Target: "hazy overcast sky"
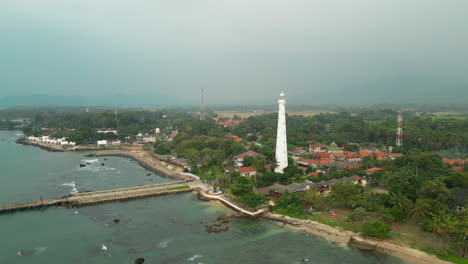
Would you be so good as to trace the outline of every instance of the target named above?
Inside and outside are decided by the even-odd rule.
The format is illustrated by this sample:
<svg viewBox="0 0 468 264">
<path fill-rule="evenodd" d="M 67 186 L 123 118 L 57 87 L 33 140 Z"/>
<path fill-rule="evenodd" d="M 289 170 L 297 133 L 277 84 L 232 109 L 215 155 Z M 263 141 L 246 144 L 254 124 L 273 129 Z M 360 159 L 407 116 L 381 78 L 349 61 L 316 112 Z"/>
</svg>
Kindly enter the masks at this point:
<svg viewBox="0 0 468 264">
<path fill-rule="evenodd" d="M 182 1 L 178 0 L 1 0 L 0 8 L 0 96 L 25 94 L 88 95 L 160 93 L 185 99 L 198 98 L 200 88 L 205 88 L 208 102 L 223 102 L 240 103 L 244 100 L 263 103 L 273 101 L 281 90 L 285 90 L 287 98 L 295 102 L 323 103 L 346 102 L 392 102 L 400 97 L 406 102 L 463 100 L 464 95 L 468 96 L 468 1 L 456 0 L 212 0 Z"/>
</svg>

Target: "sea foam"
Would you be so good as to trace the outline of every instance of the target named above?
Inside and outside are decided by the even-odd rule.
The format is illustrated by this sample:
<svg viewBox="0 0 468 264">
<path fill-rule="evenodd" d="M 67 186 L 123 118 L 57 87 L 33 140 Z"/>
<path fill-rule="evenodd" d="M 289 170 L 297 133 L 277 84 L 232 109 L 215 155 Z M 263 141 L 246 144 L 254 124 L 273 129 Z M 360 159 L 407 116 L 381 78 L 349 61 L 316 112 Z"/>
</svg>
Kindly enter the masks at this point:
<svg viewBox="0 0 468 264">
<path fill-rule="evenodd" d="M 203 255 L 200 255 L 196 254 L 194 255 L 187 260 L 192 261 L 196 260 L 195 259 L 203 257 Z"/>
<path fill-rule="evenodd" d="M 98 159 L 84 159 L 86 160 L 82 160 L 81 162 L 86 163 L 95 163 L 99 161 Z"/>
<path fill-rule="evenodd" d="M 76 185 L 74 181 L 71 182 L 62 184 L 62 186 L 67 186 L 72 187 L 72 190 L 71 190 L 70 194 L 74 194 L 78 193 L 78 191 L 76 187 Z"/>
</svg>

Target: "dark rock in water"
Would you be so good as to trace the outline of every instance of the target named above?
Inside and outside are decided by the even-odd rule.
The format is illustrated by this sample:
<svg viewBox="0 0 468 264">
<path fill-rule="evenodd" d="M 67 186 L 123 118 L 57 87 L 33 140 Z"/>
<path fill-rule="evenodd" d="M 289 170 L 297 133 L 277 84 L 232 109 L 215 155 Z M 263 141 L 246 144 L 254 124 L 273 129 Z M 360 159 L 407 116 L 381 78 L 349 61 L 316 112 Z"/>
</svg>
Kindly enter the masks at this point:
<svg viewBox="0 0 468 264">
<path fill-rule="evenodd" d="M 137 258 L 134 263 L 136 264 L 140 264 L 144 263 L 145 259 L 143 258 Z"/>
<path fill-rule="evenodd" d="M 376 249 L 377 248 L 377 244 L 363 239 L 355 236 L 351 236 L 349 241 L 347 245 L 351 248 L 360 250 L 365 251 L 372 251 Z"/>
<path fill-rule="evenodd" d="M 121 221 L 118 219 L 114 219 L 113 222 L 115 223 L 119 223 Z"/>
<path fill-rule="evenodd" d="M 212 225 L 214 226 L 218 226 L 218 227 L 223 225 L 220 223 L 216 223 Z"/>
<path fill-rule="evenodd" d="M 212 233 L 213 231 L 213 227 L 208 225 L 206 225 L 206 230 L 208 233 Z"/>
<path fill-rule="evenodd" d="M 79 167 L 85 167 L 87 165 L 85 164 L 79 164 Z"/>
<path fill-rule="evenodd" d="M 106 164 L 102 163 L 101 166 L 104 166 Z"/>
<path fill-rule="evenodd" d="M 108 159 L 105 158 L 102 160 L 106 161 Z"/>
<path fill-rule="evenodd" d="M 224 226 L 224 227 L 215 228 L 214 227 L 213 232 L 217 233 L 227 231 L 229 227 L 228 226 Z"/>
<path fill-rule="evenodd" d="M 222 216 L 218 216 L 216 220 L 219 221 L 223 222 L 221 223 L 226 223 L 231 221 L 231 218 L 227 215 L 220 215 Z"/>
<path fill-rule="evenodd" d="M 147 176 L 151 176 L 152 174 L 151 173 L 147 173 L 146 177 Z"/>
<path fill-rule="evenodd" d="M 91 163 L 89 162 L 84 163 L 87 165 L 91 165 Z"/>
</svg>

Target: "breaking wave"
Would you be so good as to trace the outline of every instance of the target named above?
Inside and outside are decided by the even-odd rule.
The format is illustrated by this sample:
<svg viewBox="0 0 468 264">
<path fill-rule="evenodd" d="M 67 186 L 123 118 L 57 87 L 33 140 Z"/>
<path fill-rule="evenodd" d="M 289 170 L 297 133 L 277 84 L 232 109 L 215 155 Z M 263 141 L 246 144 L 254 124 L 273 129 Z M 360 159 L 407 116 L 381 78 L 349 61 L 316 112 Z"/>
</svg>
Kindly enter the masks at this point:
<svg viewBox="0 0 468 264">
<path fill-rule="evenodd" d="M 82 160 L 81 162 L 86 163 L 95 163 L 99 161 L 98 159 L 84 159 L 86 160 Z"/>
<path fill-rule="evenodd" d="M 195 259 L 203 257 L 203 255 L 200 255 L 196 254 L 194 255 L 187 260 L 192 261 L 196 260 Z"/>
<path fill-rule="evenodd" d="M 168 240 L 164 240 L 166 241 L 163 241 L 158 244 L 158 248 L 166 248 L 168 245 L 169 241 Z"/>
<path fill-rule="evenodd" d="M 46 247 L 37 247 L 32 250 L 22 250 L 17 252 L 17 255 L 22 257 L 23 256 L 30 256 L 37 255 L 43 253 L 46 249 Z"/>
<path fill-rule="evenodd" d="M 62 184 L 62 186 L 65 186 L 72 187 L 72 189 L 70 193 L 70 194 L 74 194 L 78 193 L 78 191 L 76 187 L 75 181 L 73 181 L 71 182 Z"/>
</svg>

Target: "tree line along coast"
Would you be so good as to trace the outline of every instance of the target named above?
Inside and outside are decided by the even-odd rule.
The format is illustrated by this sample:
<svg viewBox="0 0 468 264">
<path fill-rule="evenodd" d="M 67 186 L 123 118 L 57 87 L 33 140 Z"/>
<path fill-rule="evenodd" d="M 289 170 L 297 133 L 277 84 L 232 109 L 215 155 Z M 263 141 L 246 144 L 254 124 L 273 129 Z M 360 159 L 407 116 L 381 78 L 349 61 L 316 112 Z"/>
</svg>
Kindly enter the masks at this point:
<svg viewBox="0 0 468 264">
<path fill-rule="evenodd" d="M 358 113 L 345 112 L 322 114 L 311 116 L 287 116 L 288 164 L 283 173 L 274 172 L 275 164 L 276 114 L 267 114 L 235 119 L 219 118 L 213 112 L 203 121 L 198 120 L 198 114 L 177 110 L 152 111 L 138 110 L 113 111 L 105 110 L 89 113 L 74 111 L 43 111 L 21 116 L 29 121 L 21 127 L 26 136 L 40 140 L 60 140 L 84 146 L 102 148 L 137 145 L 152 151 L 161 159 L 167 160 L 225 190 L 228 196 L 249 209 L 269 205 L 270 211 L 299 219 L 310 219 L 333 226 L 337 226 L 368 236 L 398 241 L 436 254 L 440 257 L 460 264 L 468 254 L 468 213 L 465 209 L 468 195 L 468 118 L 436 118 L 405 110 L 402 148 L 394 148 L 397 111 L 369 109 Z"/>
</svg>

